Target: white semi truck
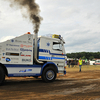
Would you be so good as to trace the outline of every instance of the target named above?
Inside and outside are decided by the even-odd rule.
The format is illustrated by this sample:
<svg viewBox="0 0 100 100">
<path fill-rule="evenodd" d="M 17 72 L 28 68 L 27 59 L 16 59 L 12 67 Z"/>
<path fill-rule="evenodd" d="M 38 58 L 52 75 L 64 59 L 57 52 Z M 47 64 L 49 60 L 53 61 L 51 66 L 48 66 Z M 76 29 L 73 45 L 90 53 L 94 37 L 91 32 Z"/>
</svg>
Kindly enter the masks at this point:
<svg viewBox="0 0 100 100">
<path fill-rule="evenodd" d="M 42 80 L 46 82 L 51 82 L 55 80 L 57 73 L 61 73 L 66 74 L 66 63 L 65 65 L 66 60 L 66 56 L 64 47 L 64 43 L 65 43 L 63 39 L 60 35 L 53 35 L 52 37 L 48 37 L 42 36 L 38 37 L 37 34 L 30 34 L 30 32 L 28 32 L 28 33 L 14 38 L 0 43 L 0 85 L 2 85 L 3 84 L 5 80 L 5 76 L 12 77 L 20 77 L 31 76 L 36 77 L 41 76 Z"/>
</svg>

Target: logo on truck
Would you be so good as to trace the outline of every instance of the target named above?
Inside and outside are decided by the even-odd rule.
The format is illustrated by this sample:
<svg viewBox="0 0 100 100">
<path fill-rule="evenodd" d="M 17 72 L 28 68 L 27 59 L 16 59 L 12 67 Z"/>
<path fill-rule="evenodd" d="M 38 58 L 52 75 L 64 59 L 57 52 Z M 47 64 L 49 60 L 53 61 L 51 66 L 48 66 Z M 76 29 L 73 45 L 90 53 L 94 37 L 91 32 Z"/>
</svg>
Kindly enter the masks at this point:
<svg viewBox="0 0 100 100">
<path fill-rule="evenodd" d="M 22 52 L 27 51 L 33 52 L 31 51 L 33 50 L 29 49 L 20 48 L 20 51 L 24 51 Z"/>
<path fill-rule="evenodd" d="M 19 56 L 19 53 L 16 53 L 6 52 L 6 55 L 13 56 Z"/>
<path fill-rule="evenodd" d="M 33 70 L 31 69 L 27 69 L 23 70 L 18 71 L 20 72 L 29 72 Z"/>
<path fill-rule="evenodd" d="M 7 51 L 19 51 L 19 49 L 13 48 L 6 48 Z"/>
<path fill-rule="evenodd" d="M 19 58 L 11 58 L 11 60 L 19 60 Z"/>
<path fill-rule="evenodd" d="M 31 62 L 31 59 L 22 59 L 23 62 Z"/>
<path fill-rule="evenodd" d="M 5 45 L 8 46 L 12 46 L 19 47 L 19 45 L 7 44 Z"/>
<path fill-rule="evenodd" d="M 6 62 L 10 62 L 12 60 L 10 58 L 6 58 Z"/>
<path fill-rule="evenodd" d="M 29 57 L 31 57 L 31 55 L 27 55 L 22 53 L 23 52 L 20 52 L 20 56 Z"/>
<path fill-rule="evenodd" d="M 27 55 L 21 54 L 21 56 L 27 57 L 31 57 L 31 55 Z"/>
<path fill-rule="evenodd" d="M 12 39 L 11 42 L 14 43 L 14 42 L 19 43 L 24 43 L 33 44 L 31 43 L 33 42 L 28 39 L 27 41 L 15 40 Z"/>
<path fill-rule="evenodd" d="M 25 45 L 21 44 L 20 47 L 25 47 L 28 48 L 33 46 L 31 45 Z"/>
<path fill-rule="evenodd" d="M 11 41 L 12 42 L 14 42 L 13 38 Z"/>
</svg>

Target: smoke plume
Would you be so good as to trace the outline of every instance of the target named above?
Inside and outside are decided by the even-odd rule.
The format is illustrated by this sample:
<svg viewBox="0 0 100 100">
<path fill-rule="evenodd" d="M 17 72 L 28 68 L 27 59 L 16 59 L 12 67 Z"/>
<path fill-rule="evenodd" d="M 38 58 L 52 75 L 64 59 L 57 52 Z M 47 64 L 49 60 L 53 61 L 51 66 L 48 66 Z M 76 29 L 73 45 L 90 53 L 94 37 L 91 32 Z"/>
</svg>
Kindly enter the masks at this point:
<svg viewBox="0 0 100 100">
<path fill-rule="evenodd" d="M 25 8 L 27 11 L 28 12 L 23 14 L 24 17 L 27 17 L 25 16 L 24 15 L 28 15 L 28 17 L 32 23 L 33 24 L 33 28 L 35 33 L 38 33 L 41 22 L 42 18 L 39 14 L 40 11 L 39 6 L 39 5 L 35 3 L 35 0 L 8 0 L 11 2 L 10 6 L 13 7 L 13 6 L 17 6 L 17 8 L 21 8 L 19 9 Z"/>
</svg>

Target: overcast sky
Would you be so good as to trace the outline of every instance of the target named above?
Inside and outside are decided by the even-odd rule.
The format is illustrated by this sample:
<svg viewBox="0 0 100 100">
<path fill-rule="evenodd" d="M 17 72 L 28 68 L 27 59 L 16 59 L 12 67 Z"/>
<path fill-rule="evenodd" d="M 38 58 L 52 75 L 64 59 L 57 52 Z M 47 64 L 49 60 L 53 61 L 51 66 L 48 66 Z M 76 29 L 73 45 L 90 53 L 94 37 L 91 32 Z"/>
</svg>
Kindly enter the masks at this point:
<svg viewBox="0 0 100 100">
<path fill-rule="evenodd" d="M 79 52 L 85 51 L 86 52 L 100 52 L 100 0 L 36 0 L 36 2 L 40 7 L 41 12 L 40 13 L 41 17 L 43 17 L 40 27 L 38 35 L 55 34 L 61 34 L 64 39 L 66 43 L 65 46 L 66 53 Z M 28 19 L 23 18 L 22 13 L 23 12 L 19 9 L 9 7 L 9 5 L 10 3 L 5 0 L 0 0 L 0 41 L 2 41 L 6 39 L 13 38 L 13 37 L 21 35 L 27 32 L 31 32 L 33 35 L 33 27 L 31 23 Z"/>
</svg>

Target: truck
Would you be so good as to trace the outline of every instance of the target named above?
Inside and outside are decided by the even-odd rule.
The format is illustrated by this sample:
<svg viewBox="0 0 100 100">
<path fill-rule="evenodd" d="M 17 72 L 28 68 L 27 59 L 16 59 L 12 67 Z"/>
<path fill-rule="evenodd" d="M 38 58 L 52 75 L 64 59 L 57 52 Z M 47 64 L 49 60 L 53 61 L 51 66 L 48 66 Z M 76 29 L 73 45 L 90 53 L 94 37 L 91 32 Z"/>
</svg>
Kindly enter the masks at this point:
<svg viewBox="0 0 100 100">
<path fill-rule="evenodd" d="M 65 42 L 61 35 L 55 35 L 57 34 L 52 35 L 52 37 L 41 36 L 37 36 L 37 34 L 32 34 L 29 32 L 26 33 L 28 34 L 24 34 L 20 36 L 8 40 L 0 43 L 0 85 L 2 85 L 5 81 L 5 77 L 36 77 L 41 76 L 42 80 L 45 82 L 53 82 L 56 78 L 58 73 L 65 75 L 66 73 L 66 59 L 67 57 L 65 53 L 65 49 L 64 46 Z"/>
<path fill-rule="evenodd" d="M 95 65 L 100 65 L 100 59 L 99 59 L 95 60 L 96 61 L 92 64 Z"/>
</svg>

